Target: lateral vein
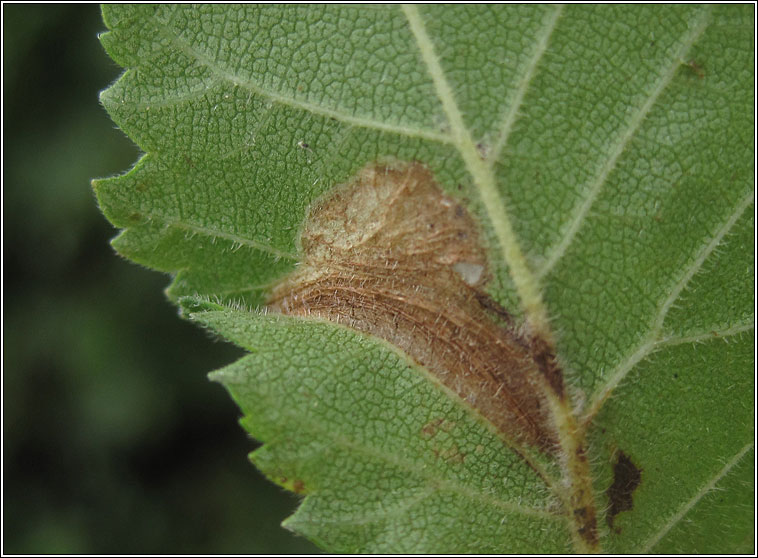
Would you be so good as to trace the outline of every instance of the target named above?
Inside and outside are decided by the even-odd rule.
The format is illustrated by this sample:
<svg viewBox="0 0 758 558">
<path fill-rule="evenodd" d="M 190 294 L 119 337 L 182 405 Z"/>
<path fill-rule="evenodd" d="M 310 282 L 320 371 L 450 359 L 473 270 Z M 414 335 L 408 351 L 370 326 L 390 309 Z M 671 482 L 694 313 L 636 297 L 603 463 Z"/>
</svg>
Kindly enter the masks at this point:
<svg viewBox="0 0 758 558">
<path fill-rule="evenodd" d="M 558 243 L 546 251 L 545 262 L 537 272 L 537 278 L 542 279 L 548 275 L 557 263 L 567 252 L 612 171 L 614 170 L 619 159 L 625 152 L 631 140 L 634 136 L 661 94 L 669 84 L 692 46 L 707 28 L 710 11 L 706 6 L 681 41 L 680 47 L 671 58 L 672 62 L 659 77 L 645 101 L 629 119 L 626 126 L 608 151 L 608 156 L 590 185 L 586 188 L 584 197 L 575 207 L 572 215 Z"/>
<path fill-rule="evenodd" d="M 745 455 L 749 451 L 753 448 L 754 443 L 751 441 L 738 451 L 724 466 L 721 470 L 699 489 L 697 493 L 680 508 L 644 546 L 640 553 L 646 554 L 650 553 L 651 549 L 700 501 L 704 496 L 715 488 L 716 484 L 730 472 L 739 462 Z"/>
<path fill-rule="evenodd" d="M 617 367 L 603 387 L 596 392 L 583 421 L 585 426 L 589 424 L 613 391 L 633 368 L 638 363 L 658 348 L 665 345 L 659 337 L 667 314 L 693 276 L 699 271 L 706 260 L 742 215 L 746 208 L 753 203 L 754 193 L 752 189 L 737 205 L 735 209 L 713 235 L 707 238 L 696 257 L 672 287 L 668 296 L 659 304 L 657 312 L 646 335 L 630 355 Z"/>
</svg>

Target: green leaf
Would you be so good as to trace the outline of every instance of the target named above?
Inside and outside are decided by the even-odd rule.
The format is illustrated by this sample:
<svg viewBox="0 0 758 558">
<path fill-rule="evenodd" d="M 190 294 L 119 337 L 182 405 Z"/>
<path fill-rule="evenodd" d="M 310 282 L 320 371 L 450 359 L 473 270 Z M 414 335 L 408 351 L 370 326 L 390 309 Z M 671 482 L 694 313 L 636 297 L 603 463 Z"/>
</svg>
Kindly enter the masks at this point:
<svg viewBox="0 0 758 558">
<path fill-rule="evenodd" d="M 291 318 L 227 310 L 192 314 L 199 322 L 225 333 L 228 338 L 251 351 L 251 355 L 212 375 L 227 386 L 244 412 L 243 426 L 268 442 L 251 458 L 271 479 L 296 492 L 310 495 L 297 513 L 286 522 L 287 526 L 308 536 L 322 546 L 347 551 L 449 553 L 474 550 L 496 552 L 503 547 L 506 528 L 515 532 L 506 538 L 512 552 L 527 552 L 536 547 L 548 552 L 566 552 L 569 540 L 564 519 L 552 511 L 556 504 L 539 475 L 514 453 L 504 451 L 498 435 L 423 371 L 383 343 L 322 322 L 307 323 Z"/>
<path fill-rule="evenodd" d="M 111 117 L 147 153 L 127 175 L 94 182 L 101 209 L 122 231 L 113 244 L 121 254 L 146 266 L 175 274 L 167 295 L 191 318 L 252 352 L 216 374 L 246 414 L 242 425 L 265 444 L 251 458 L 272 481 L 307 497 L 285 525 L 331 551 L 407 553 L 513 553 L 600 550 L 608 552 L 749 552 L 753 549 L 754 184 L 753 122 L 754 44 L 752 9 L 745 5 L 607 6 L 339 6 L 117 5 L 102 10 L 109 32 L 100 37 L 107 51 L 127 72 L 100 97 Z M 321 320 L 287 317 L 261 311 L 268 292 L 302 259 L 298 237 L 311 204 L 373 161 L 422 161 L 449 195 L 461 201 L 480 225 L 492 276 L 485 288 L 532 333 L 554 343 L 570 396 L 570 413 L 549 407 L 562 431 L 555 454 L 521 449 L 405 353 L 381 339 Z M 597 546 L 582 532 L 582 481 L 597 514 Z M 576 473 L 585 440 L 591 471 Z"/>
</svg>

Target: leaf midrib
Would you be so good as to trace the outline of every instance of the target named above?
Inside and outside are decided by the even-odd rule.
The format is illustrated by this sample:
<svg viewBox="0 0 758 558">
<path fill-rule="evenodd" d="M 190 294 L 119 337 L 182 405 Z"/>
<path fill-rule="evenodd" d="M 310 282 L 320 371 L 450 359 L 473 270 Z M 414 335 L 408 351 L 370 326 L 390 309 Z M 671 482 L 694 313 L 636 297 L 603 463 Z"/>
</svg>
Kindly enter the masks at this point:
<svg viewBox="0 0 758 558">
<path fill-rule="evenodd" d="M 529 268 L 513 229 L 504 203 L 498 191 L 495 177 L 491 167 L 483 160 L 476 147 L 476 143 L 464 123 L 462 114 L 441 65 L 433 43 L 426 31 L 423 20 L 416 6 L 403 4 L 402 9 L 416 42 L 450 126 L 454 145 L 458 150 L 471 177 L 484 207 L 499 244 L 504 262 L 507 266 L 528 321 L 535 332 L 540 332 L 549 336 L 549 322 L 538 285 Z"/>
</svg>

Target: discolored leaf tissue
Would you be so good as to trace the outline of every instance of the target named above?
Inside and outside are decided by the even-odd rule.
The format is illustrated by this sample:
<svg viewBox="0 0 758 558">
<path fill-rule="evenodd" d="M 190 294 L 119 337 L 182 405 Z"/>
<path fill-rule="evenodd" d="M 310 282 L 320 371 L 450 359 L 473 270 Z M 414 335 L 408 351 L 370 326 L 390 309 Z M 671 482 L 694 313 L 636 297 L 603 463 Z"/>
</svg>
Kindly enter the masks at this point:
<svg viewBox="0 0 758 558">
<path fill-rule="evenodd" d="M 733 553 L 753 551 L 754 183 L 754 32 L 752 7 L 745 5 L 458 5 L 382 6 L 377 5 L 105 5 L 103 46 L 126 72 L 100 96 L 110 116 L 146 153 L 127 174 L 93 182 L 101 209 L 121 231 L 113 243 L 117 251 L 135 262 L 173 275 L 167 293 L 189 319 L 250 351 L 247 356 L 210 376 L 225 386 L 244 413 L 243 427 L 264 443 L 250 458 L 271 480 L 305 498 L 284 525 L 332 552 L 441 553 L 677 552 Z"/>
</svg>

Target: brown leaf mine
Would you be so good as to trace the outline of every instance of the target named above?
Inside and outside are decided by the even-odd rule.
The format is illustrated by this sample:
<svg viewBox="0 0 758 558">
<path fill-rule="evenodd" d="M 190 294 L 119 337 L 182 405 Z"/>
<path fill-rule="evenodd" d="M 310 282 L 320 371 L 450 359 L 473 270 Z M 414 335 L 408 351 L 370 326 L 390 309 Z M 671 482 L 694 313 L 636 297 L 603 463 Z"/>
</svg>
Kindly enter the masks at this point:
<svg viewBox="0 0 758 558">
<path fill-rule="evenodd" d="M 536 345 L 516 330 L 509 315 L 482 290 L 490 275 L 474 220 L 459 202 L 443 193 L 429 170 L 418 162 L 391 165 L 372 164 L 311 208 L 300 239 L 303 260 L 300 267 L 273 290 L 268 306 L 285 314 L 325 318 L 381 338 L 403 350 L 498 428 L 508 438 L 553 452 L 556 436 L 549 420 Z"/>
</svg>

